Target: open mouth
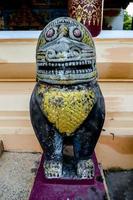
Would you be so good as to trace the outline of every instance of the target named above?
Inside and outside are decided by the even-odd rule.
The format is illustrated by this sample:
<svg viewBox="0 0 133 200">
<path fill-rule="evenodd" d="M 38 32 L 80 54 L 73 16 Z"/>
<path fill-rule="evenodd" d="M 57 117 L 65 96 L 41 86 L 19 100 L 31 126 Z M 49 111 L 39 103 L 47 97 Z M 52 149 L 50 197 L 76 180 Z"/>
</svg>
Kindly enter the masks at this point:
<svg viewBox="0 0 133 200">
<path fill-rule="evenodd" d="M 76 83 L 90 81 L 97 76 L 97 73 L 95 65 L 95 61 L 94 59 L 88 60 L 90 59 L 86 60 L 75 61 L 59 62 L 57 63 L 53 62 L 47 62 L 46 66 L 45 64 L 46 63 L 42 61 L 37 63 L 38 71 L 38 79 L 50 83 L 58 83 L 63 84 Z"/>
<path fill-rule="evenodd" d="M 44 72 L 42 73 L 51 74 L 59 74 L 60 72 L 66 74 L 73 73 L 71 74 L 84 73 L 90 73 L 94 70 L 95 66 L 94 65 L 95 61 L 93 56 L 92 58 L 86 59 L 75 60 L 63 62 L 64 61 L 52 62 L 47 62 L 42 60 L 38 60 L 37 64 L 38 68 L 38 70 L 40 70 Z"/>
<path fill-rule="evenodd" d="M 51 68 L 50 69 L 50 65 L 44 67 L 43 65 L 39 65 L 38 67 L 39 71 L 45 74 L 49 75 L 52 74 L 50 75 L 55 74 L 61 74 L 65 75 L 72 74 L 84 74 L 93 72 L 94 68 L 93 70 L 92 64 L 82 65 L 73 65 L 71 63 L 63 63 L 62 63 L 61 67 L 60 65 L 56 66 L 54 62 L 54 65 L 51 64 Z M 70 64 L 71 64 L 72 65 L 68 65 Z M 67 64 L 67 68 L 66 65 Z M 70 66 L 72 67 L 69 67 Z"/>
<path fill-rule="evenodd" d="M 73 65 L 72 66 L 72 62 L 68 63 L 67 62 L 68 66 L 66 68 L 66 63 L 60 63 L 63 65 L 59 66 L 55 66 L 55 62 L 53 66 L 52 63 L 50 63 L 46 66 L 42 65 L 38 65 L 38 80 L 43 81 L 45 81 L 49 83 L 60 84 L 78 83 L 82 82 L 86 82 L 90 81 L 95 78 L 96 78 L 97 74 L 96 68 L 94 63 L 81 65 Z M 88 61 L 91 62 L 93 61 Z M 69 65 L 70 63 L 71 65 Z"/>
<path fill-rule="evenodd" d="M 62 38 L 57 41 L 56 42 L 41 48 L 38 50 L 37 55 L 37 74 L 38 80 L 47 81 L 45 82 L 52 83 L 58 83 L 63 84 L 76 83 L 89 81 L 93 79 L 94 78 L 96 78 L 97 74 L 95 63 L 95 52 L 93 48 L 81 43 L 70 41 L 66 38 Z"/>
</svg>

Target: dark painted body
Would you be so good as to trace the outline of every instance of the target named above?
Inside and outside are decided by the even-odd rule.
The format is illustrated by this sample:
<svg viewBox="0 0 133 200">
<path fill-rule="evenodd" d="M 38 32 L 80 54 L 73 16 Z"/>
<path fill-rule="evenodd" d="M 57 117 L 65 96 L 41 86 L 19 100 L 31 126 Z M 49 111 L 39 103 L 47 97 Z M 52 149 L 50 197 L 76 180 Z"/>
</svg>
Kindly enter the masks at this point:
<svg viewBox="0 0 133 200">
<path fill-rule="evenodd" d="M 75 132 L 73 136 L 69 136 L 69 140 L 72 145 L 74 150 L 74 154 L 76 161 L 82 160 L 90 158 L 93 152 L 98 139 L 104 122 L 105 114 L 104 100 L 102 94 L 98 85 L 95 80 L 91 82 L 83 85 L 87 88 L 88 87 L 92 87 L 94 91 L 96 96 L 96 101 L 90 113 L 87 118 L 82 124 Z M 42 110 L 41 109 L 40 104 L 41 106 L 42 96 L 37 96 L 37 87 L 38 89 L 40 83 L 37 83 L 35 87 L 31 98 L 30 105 L 30 109 L 32 121 L 32 124 L 34 128 L 34 130 L 42 148 L 45 152 L 45 159 L 50 160 L 62 161 L 63 157 L 63 144 L 64 146 L 66 141 L 68 144 L 68 136 L 63 136 L 59 133 L 59 132 L 47 119 L 44 115 Z M 74 90 L 75 86 L 76 85 L 64 86 L 63 85 L 59 87 L 67 87 L 72 90 Z"/>
</svg>

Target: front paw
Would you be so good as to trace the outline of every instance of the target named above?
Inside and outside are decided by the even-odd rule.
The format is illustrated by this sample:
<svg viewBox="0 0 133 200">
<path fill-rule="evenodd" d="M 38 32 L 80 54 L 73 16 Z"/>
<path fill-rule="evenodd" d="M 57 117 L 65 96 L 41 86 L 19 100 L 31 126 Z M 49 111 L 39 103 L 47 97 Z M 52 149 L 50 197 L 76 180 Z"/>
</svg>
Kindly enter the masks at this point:
<svg viewBox="0 0 133 200">
<path fill-rule="evenodd" d="M 48 178 L 57 178 L 62 177 L 62 162 L 56 161 L 52 161 L 54 160 L 50 161 L 45 161 L 44 164 L 44 169 L 45 177 Z"/>
<path fill-rule="evenodd" d="M 93 179 L 94 177 L 94 164 L 92 160 L 93 159 L 90 159 L 86 160 L 80 160 L 77 165 L 77 176 L 82 179 Z"/>
</svg>

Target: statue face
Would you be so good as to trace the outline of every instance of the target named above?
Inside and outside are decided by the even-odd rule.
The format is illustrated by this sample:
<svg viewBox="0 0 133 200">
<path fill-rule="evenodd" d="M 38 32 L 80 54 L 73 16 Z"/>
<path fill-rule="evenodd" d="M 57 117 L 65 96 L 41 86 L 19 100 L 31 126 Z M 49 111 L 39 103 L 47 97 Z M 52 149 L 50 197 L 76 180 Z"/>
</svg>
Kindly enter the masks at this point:
<svg viewBox="0 0 133 200">
<path fill-rule="evenodd" d="M 95 78 L 96 78 L 97 74 L 96 67 L 96 60 L 95 49 L 93 41 L 91 36 L 85 26 L 79 23 L 75 20 L 67 17 L 62 17 L 56 19 L 48 24 L 43 30 L 39 38 L 37 48 L 36 54 L 37 70 L 37 76 L 38 80 L 50 83 L 57 84 L 71 84 L 90 81 Z"/>
</svg>

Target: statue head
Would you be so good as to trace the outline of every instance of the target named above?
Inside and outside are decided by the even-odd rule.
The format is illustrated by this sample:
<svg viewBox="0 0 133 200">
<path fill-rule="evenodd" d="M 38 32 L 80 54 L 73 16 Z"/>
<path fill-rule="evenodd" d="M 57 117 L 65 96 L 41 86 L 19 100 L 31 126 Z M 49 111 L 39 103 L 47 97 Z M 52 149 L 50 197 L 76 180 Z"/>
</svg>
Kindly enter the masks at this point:
<svg viewBox="0 0 133 200">
<path fill-rule="evenodd" d="M 90 33 L 85 26 L 75 20 L 68 17 L 61 17 L 56 19 L 51 22 L 44 28 L 39 37 L 36 52 L 37 74 L 37 80 L 40 81 L 49 83 L 54 84 L 74 84 L 83 82 L 87 82 L 91 81 L 97 77 L 96 62 L 96 56 L 94 43 L 92 37 Z"/>
</svg>

